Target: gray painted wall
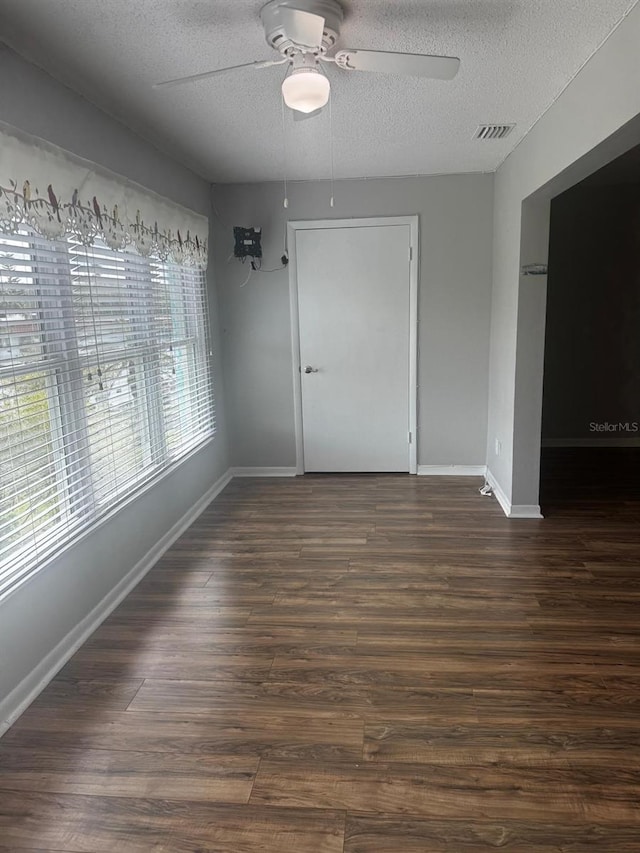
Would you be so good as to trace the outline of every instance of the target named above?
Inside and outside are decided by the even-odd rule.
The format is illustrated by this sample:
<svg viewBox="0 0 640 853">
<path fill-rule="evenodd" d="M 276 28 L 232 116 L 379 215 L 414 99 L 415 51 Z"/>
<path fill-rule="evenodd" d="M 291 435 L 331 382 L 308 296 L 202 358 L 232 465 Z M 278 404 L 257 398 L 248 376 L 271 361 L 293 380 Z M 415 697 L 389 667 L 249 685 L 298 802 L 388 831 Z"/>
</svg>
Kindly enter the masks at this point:
<svg viewBox="0 0 640 853">
<path fill-rule="evenodd" d="M 554 199 L 551 210 L 543 405 L 542 439 L 582 440 L 639 439 L 638 433 L 595 432 L 590 424 L 640 423 L 640 186 L 590 187 L 580 185 Z"/>
<path fill-rule="evenodd" d="M 210 487 L 228 467 L 221 378 L 216 379 L 219 430 L 214 440 L 171 474 L 62 555 L 0 603 L 0 712 L 9 708 L 11 700 L 2 708 L 2 702 L 63 638 L 73 629 Z M 204 214 L 209 214 L 209 188 L 206 182 L 174 162 L 77 95 L 8 50 L 0 48 L 0 120 L 58 144 Z M 217 351 L 216 295 L 211 279 L 214 347 Z M 220 378 L 220 371 L 214 363 L 214 374 Z"/>
<path fill-rule="evenodd" d="M 335 208 L 329 206 L 330 184 L 323 182 L 289 184 L 289 209 L 283 207 L 283 186 L 276 183 L 214 187 L 215 204 L 223 219 L 215 222 L 216 273 L 220 289 L 227 404 L 232 463 L 237 466 L 295 466 L 294 418 L 288 272 L 256 273 L 243 288 L 249 267 L 231 258 L 233 225 L 263 227 L 264 268 L 271 269 L 280 266 L 287 220 L 300 220 L 420 214 L 418 464 L 483 465 L 485 460 L 491 271 L 493 176 L 476 174 L 448 176 L 340 181 L 335 184 Z"/>
<path fill-rule="evenodd" d="M 545 288 L 533 290 L 530 279 L 520 277 L 521 247 L 521 226 L 523 202 L 539 190 L 546 194 L 548 199 L 603 165 L 607 159 L 591 162 L 588 154 L 640 113 L 640 88 L 637 84 L 637 46 L 640 40 L 640 6 L 636 6 L 603 46 L 589 61 L 496 173 L 495 184 L 491 352 L 487 463 L 507 498 L 517 505 L 537 505 L 538 489 L 544 337 Z M 502 453 L 495 454 L 495 438 L 502 441 Z M 611 149 L 608 160 L 622 152 Z M 542 235 L 545 230 L 543 214 L 540 218 Z M 571 182 L 566 184 L 567 170 L 571 170 Z M 606 158 L 605 147 L 598 152 Z"/>
</svg>

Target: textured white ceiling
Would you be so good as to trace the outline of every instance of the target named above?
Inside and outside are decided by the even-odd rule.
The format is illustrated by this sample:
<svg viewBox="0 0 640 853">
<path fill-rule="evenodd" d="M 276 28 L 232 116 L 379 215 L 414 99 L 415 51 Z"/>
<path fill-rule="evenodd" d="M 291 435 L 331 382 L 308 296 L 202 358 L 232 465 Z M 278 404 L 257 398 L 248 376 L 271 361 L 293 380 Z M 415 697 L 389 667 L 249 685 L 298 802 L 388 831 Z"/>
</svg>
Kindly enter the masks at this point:
<svg viewBox="0 0 640 853">
<path fill-rule="evenodd" d="M 343 3 L 346 13 L 340 41 L 341 47 L 385 49 L 459 56 L 463 62 L 457 79 L 449 82 L 347 72 L 331 67 L 336 177 L 385 176 L 495 170 L 624 15 L 636 0 L 390 0 L 352 0 Z M 240 182 L 282 179 L 284 159 L 280 93 L 283 68 L 249 69 L 177 89 L 152 90 L 152 82 L 276 55 L 266 44 L 259 16 L 262 0 L 5 0 L 0 0 L 0 34 L 12 47 L 214 182 Z M 328 110 L 315 119 L 295 124 L 287 110 L 286 134 L 287 170 L 289 179 L 325 179 L 330 173 Z M 476 142 L 471 139 L 478 123 L 517 123 L 516 129 L 503 141 Z"/>
</svg>

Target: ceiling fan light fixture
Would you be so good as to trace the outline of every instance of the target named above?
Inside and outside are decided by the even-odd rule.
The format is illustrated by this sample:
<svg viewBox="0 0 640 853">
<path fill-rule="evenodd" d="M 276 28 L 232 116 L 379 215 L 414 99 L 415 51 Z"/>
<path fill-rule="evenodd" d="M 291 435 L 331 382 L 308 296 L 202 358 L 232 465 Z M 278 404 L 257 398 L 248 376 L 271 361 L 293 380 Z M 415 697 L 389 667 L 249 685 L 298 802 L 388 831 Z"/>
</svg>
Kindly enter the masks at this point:
<svg viewBox="0 0 640 853">
<path fill-rule="evenodd" d="M 289 108 L 308 114 L 323 107 L 328 103 L 330 92 L 330 84 L 328 78 L 314 67 L 304 67 L 300 68 L 294 68 L 290 75 L 282 82 L 282 93 L 285 103 Z"/>
</svg>

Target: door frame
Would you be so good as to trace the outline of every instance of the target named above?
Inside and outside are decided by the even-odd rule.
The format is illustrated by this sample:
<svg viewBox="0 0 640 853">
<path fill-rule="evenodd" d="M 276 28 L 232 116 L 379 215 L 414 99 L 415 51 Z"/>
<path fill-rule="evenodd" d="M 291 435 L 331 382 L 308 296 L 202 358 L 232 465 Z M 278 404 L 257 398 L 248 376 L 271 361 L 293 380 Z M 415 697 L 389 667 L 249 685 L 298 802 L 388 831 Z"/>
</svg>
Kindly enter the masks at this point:
<svg viewBox="0 0 640 853">
<path fill-rule="evenodd" d="M 409 445 L 409 474 L 417 474 L 417 447 L 418 443 L 417 428 L 418 390 L 417 374 L 418 352 L 418 286 L 419 264 L 419 215 L 406 216 L 317 220 L 296 220 L 287 222 L 287 242 L 289 253 L 289 285 L 293 379 L 296 456 L 296 475 L 304 474 L 302 396 L 299 314 L 296 243 L 297 231 L 320 230 L 335 228 L 378 227 L 407 225 L 410 229 L 409 332 L 409 368 L 408 372 L 409 390 L 408 430 L 412 436 Z"/>
</svg>

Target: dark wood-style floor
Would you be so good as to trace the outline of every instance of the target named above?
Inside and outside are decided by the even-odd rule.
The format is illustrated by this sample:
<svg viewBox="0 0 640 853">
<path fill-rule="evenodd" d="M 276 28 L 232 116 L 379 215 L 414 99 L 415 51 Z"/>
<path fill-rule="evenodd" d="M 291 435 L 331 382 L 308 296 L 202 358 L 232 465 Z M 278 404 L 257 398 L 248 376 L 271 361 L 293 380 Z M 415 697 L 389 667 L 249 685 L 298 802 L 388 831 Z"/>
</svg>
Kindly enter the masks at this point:
<svg viewBox="0 0 640 853">
<path fill-rule="evenodd" d="M 308 476 L 289 480 L 234 480 L 81 650 L 0 742 L 0 850 L 147 853 L 151 851 L 238 853 L 468 853 L 498 849 L 515 853 L 640 852 L 640 519 L 637 501 L 602 502 L 596 493 L 577 507 L 557 499 L 546 521 L 508 521 L 494 500 L 479 496 L 477 479 Z"/>
</svg>

